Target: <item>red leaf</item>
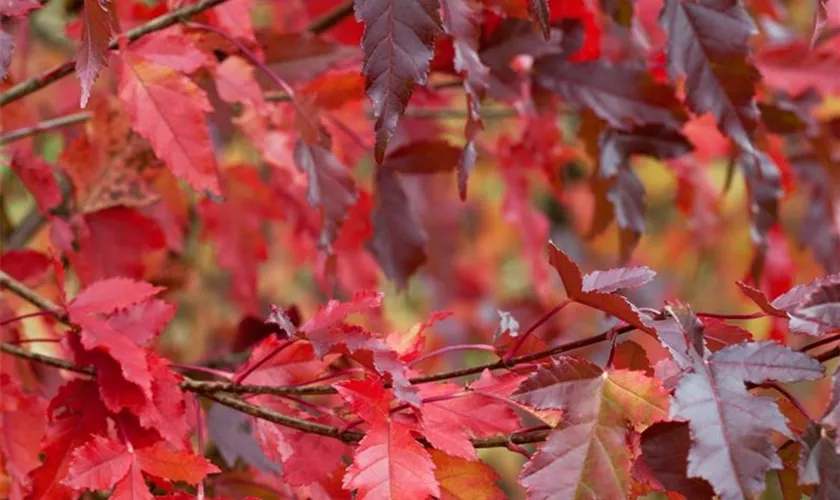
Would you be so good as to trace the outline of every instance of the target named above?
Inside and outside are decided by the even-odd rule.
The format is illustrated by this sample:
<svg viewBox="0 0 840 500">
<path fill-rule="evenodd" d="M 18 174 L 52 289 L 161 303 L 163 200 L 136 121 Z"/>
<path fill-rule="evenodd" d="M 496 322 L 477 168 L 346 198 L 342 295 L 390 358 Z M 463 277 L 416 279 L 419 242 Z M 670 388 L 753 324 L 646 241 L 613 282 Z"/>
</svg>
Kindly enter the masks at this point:
<svg viewBox="0 0 840 500">
<path fill-rule="evenodd" d="M 158 299 L 152 299 L 115 313 L 109 317 L 108 321 L 114 329 L 130 339 L 136 344 L 141 346 L 158 337 L 166 325 L 170 323 L 175 314 L 175 306 Z"/>
<path fill-rule="evenodd" d="M 736 283 L 743 293 L 759 307 L 763 311 L 769 315 L 774 316 L 784 317 L 786 312 L 773 306 L 763 292 L 741 281 L 737 281 Z"/>
<path fill-rule="evenodd" d="M 401 147 L 389 153 L 379 169 L 388 169 L 405 174 L 423 174 L 454 171 L 457 167 L 460 157 L 460 150 L 443 140 L 431 140 L 429 141 L 417 141 Z"/>
<path fill-rule="evenodd" d="M 54 176 L 53 167 L 38 157 L 31 154 L 17 153 L 12 157 L 11 168 L 15 174 L 34 197 L 40 211 L 44 216 L 49 216 L 51 211 L 60 205 L 63 197 L 59 186 Z"/>
<path fill-rule="evenodd" d="M 666 0 L 659 22 L 669 35 L 668 50 L 668 70 L 672 78 L 686 77 L 687 104 L 698 116 L 708 112 L 714 115 L 720 129 L 746 152 L 754 153 L 755 149 L 752 143 L 752 133 L 755 128 L 758 112 L 754 101 L 755 87 L 761 75 L 747 60 L 749 50 L 747 42 L 750 35 L 755 32 L 755 26 L 742 4 L 737 2 L 700 3 L 678 0 Z M 728 42 L 720 43 L 724 38 Z"/>
<path fill-rule="evenodd" d="M 204 190 L 217 195 L 221 194 L 214 151 L 205 122 L 205 115 L 212 109 L 205 93 L 192 81 L 168 67 L 143 59 L 139 55 L 129 54 L 122 62 L 119 83 L 119 96 L 125 104 L 131 119 L 133 129 L 149 141 L 157 156 L 164 160 L 174 174 L 187 180 L 195 189 Z"/>
<path fill-rule="evenodd" d="M 117 30 L 116 4 L 107 0 L 84 0 L 83 22 L 81 46 L 76 57 L 75 70 L 81 82 L 82 91 L 80 102 L 80 107 L 86 107 L 94 83 L 102 67 L 107 66 L 110 39 Z"/>
<path fill-rule="evenodd" d="M 172 450 L 169 446 L 163 443 L 158 443 L 150 447 L 145 447 L 137 450 L 136 460 L 143 471 L 158 477 L 169 479 L 175 481 L 182 481 L 192 484 L 196 484 L 200 482 L 209 474 L 220 472 L 218 468 L 206 459 L 189 452 Z"/>
<path fill-rule="evenodd" d="M 219 97 L 225 101 L 231 103 L 248 101 L 258 109 L 265 107 L 265 102 L 262 89 L 254 78 L 254 68 L 243 58 L 236 56 L 230 56 L 216 67 L 215 82 Z"/>
<path fill-rule="evenodd" d="M 326 368 L 325 363 L 315 358 L 312 344 L 297 342 L 280 350 L 286 343 L 272 336 L 265 339 L 254 348 L 248 361 L 236 371 L 235 377 L 248 373 L 241 383 L 275 386 L 285 386 L 299 384 L 315 379 L 323 373 Z M 268 355 L 272 355 L 268 361 L 264 361 Z M 252 369 L 258 363 L 260 363 L 258 368 Z"/>
<path fill-rule="evenodd" d="M 123 444 L 108 439 L 101 436 L 95 436 L 92 440 L 74 452 L 68 475 L 63 483 L 77 490 L 87 489 L 92 490 L 107 490 L 111 488 L 128 473 L 134 459 Z"/>
<path fill-rule="evenodd" d="M 132 461 L 129 471 L 122 480 L 117 483 L 110 498 L 113 500 L 154 500 L 155 496 L 150 493 L 142 474 L 139 466 L 136 461 Z"/>
<path fill-rule="evenodd" d="M 39 280 L 51 267 L 52 263 L 51 259 L 46 255 L 40 252 L 33 250 L 26 249 L 24 250 L 11 250 L 3 253 L 0 257 L 0 268 L 14 278 L 30 286 L 35 286 Z"/>
<path fill-rule="evenodd" d="M 704 338 L 709 349 L 713 352 L 718 351 L 730 345 L 738 344 L 742 342 L 753 341 L 753 336 L 749 331 L 736 325 L 728 324 L 723 321 L 712 318 L 706 318 L 703 320 L 704 326 Z"/>
<path fill-rule="evenodd" d="M 147 300 L 164 289 L 147 283 L 123 278 L 112 278 L 96 282 L 84 288 L 68 305 L 68 312 L 72 322 L 84 321 L 86 314 L 109 314 Z"/>
<path fill-rule="evenodd" d="M 552 243 L 549 246 L 549 260 L 560 276 L 569 298 L 580 303 L 602 311 L 619 319 L 643 331 L 650 333 L 654 331 L 646 322 L 632 303 L 622 296 L 610 293 L 604 293 L 597 291 L 584 291 L 582 278 L 578 266 L 564 253 Z"/>
<path fill-rule="evenodd" d="M 3 457 L 6 474 L 20 487 L 26 487 L 28 482 L 27 475 L 41 464 L 39 457 L 40 443 L 44 435 L 47 424 L 46 405 L 44 400 L 38 396 L 25 394 L 17 384 L 19 384 L 4 373 L 0 373 L 0 389 L 3 395 L 3 399 L 0 403 L 0 432 L 3 436 L 0 440 L 0 451 Z"/>
<path fill-rule="evenodd" d="M 426 248 L 428 235 L 411 205 L 398 175 L 392 171 L 379 167 L 376 173 L 376 194 L 373 221 L 374 232 L 370 247 L 385 275 L 396 282 L 398 287 L 404 288 L 408 280 L 427 259 Z"/>
<path fill-rule="evenodd" d="M 360 499 L 387 498 L 424 498 L 430 495 L 440 496 L 438 483 L 434 476 L 434 465 L 428 453 L 412 435 L 409 427 L 401 422 L 392 420 L 388 410 L 391 397 L 377 380 L 368 379 L 338 383 L 334 385 L 342 397 L 371 427 L 354 452 L 353 464 L 347 469 L 342 486 L 348 490 L 357 490 Z"/>
<path fill-rule="evenodd" d="M 362 291 L 356 293 L 350 301 L 342 302 L 331 300 L 301 327 L 300 331 L 308 337 L 317 336 L 342 323 L 352 314 L 365 313 L 377 309 L 381 306 L 383 296 L 381 292 Z M 314 341 L 313 346 L 317 355 L 322 358 L 327 349 Z"/>
<path fill-rule="evenodd" d="M 374 114 L 377 120 L 375 125 L 376 137 L 375 156 L 377 163 L 383 163 L 389 139 L 393 134 L 416 84 L 425 85 L 435 38 L 441 30 L 440 9 L 438 0 L 356 0 L 355 7 L 356 19 L 366 25 L 361 46 L 365 55 L 362 73 L 367 77 L 366 92 L 372 103 Z"/>
<path fill-rule="evenodd" d="M 185 73 L 192 73 L 203 67 L 212 65 L 215 61 L 205 52 L 196 47 L 177 25 L 163 31 L 151 33 L 136 43 L 131 45 L 131 54 L 156 65 L 164 66 L 171 69 Z M 173 46 L 179 47 L 179 51 L 172 51 Z"/>
<path fill-rule="evenodd" d="M 116 207 L 87 214 L 78 224 L 78 251 L 71 249 L 65 249 L 75 270 L 83 283 L 88 284 L 96 281 L 119 276 L 134 279 L 141 279 L 145 272 L 144 258 L 152 251 L 163 249 L 166 243 L 165 236 L 156 223 L 136 210 L 123 207 Z"/>
</svg>

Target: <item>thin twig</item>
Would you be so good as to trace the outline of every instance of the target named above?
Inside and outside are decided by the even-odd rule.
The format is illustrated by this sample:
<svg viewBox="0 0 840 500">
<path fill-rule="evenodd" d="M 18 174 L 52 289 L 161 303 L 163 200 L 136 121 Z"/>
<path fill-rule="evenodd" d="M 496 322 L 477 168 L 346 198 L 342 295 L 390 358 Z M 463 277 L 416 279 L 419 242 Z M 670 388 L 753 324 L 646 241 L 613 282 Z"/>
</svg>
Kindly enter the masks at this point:
<svg viewBox="0 0 840 500">
<path fill-rule="evenodd" d="M 195 393 L 249 415 L 305 432 L 331 437 L 350 444 L 359 442 L 364 435 L 360 432 L 349 431 L 330 426 L 293 417 L 269 410 L 216 392 L 215 382 L 204 383 L 185 377 L 180 386 L 183 390 Z M 89 376 L 95 376 L 95 371 L 87 367 L 80 367 L 69 361 L 31 352 L 4 342 L 0 342 L 0 351 L 20 358 L 27 359 L 58 368 Z M 68 318 L 58 306 L 47 299 L 40 296 L 21 283 L 0 270 L 0 282 L 21 297 L 43 309 L 52 312 L 62 322 L 69 324 Z M 493 447 L 505 447 L 511 444 L 519 444 L 542 441 L 548 432 L 542 432 L 534 435 L 522 434 L 514 436 L 502 436 L 473 440 L 475 446 L 480 448 Z M 424 439 L 418 440 L 425 445 L 430 445 Z"/>
<path fill-rule="evenodd" d="M 162 30 L 227 1 L 228 0 L 202 0 L 197 3 L 180 8 L 160 16 L 125 33 L 128 42 L 132 43 L 151 33 Z M 75 60 L 70 60 L 40 75 L 20 83 L 0 95 L 0 107 L 15 101 L 47 86 L 71 74 L 74 70 Z M 315 21 L 310 26 L 308 30 L 316 34 L 320 34 L 326 31 L 352 13 L 353 5 L 352 1 L 347 1 Z M 115 38 L 109 46 L 111 50 L 118 48 L 118 42 Z"/>
<path fill-rule="evenodd" d="M 831 343 L 836 341 L 840 341 L 840 334 L 835 334 L 806 345 L 799 349 L 800 352 L 807 352 L 822 346 L 826 344 Z"/>
<path fill-rule="evenodd" d="M 20 128 L 0 136 L 0 146 L 10 143 L 14 141 L 59 128 L 84 122 L 91 118 L 91 112 L 83 111 L 43 121 L 29 127 Z"/>
</svg>

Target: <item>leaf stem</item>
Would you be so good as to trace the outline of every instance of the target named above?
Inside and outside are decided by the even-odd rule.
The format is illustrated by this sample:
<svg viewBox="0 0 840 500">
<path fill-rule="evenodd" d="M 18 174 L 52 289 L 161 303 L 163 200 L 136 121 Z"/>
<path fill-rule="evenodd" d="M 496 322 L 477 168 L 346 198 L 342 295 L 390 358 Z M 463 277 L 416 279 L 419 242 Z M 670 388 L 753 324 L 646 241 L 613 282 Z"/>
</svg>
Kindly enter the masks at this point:
<svg viewBox="0 0 840 500">
<path fill-rule="evenodd" d="M 38 311 L 22 315 L 5 320 L 0 322 L 0 326 L 4 326 L 8 324 L 30 318 L 34 317 L 38 317 L 46 315 L 51 315 L 51 312 L 47 311 L 40 310 Z"/>
<path fill-rule="evenodd" d="M 533 332 L 557 313 L 574 301 L 567 298 L 546 313 L 531 325 L 524 333 L 520 335 L 516 342 L 503 357 L 504 362 L 509 362 Z"/>
<path fill-rule="evenodd" d="M 408 363 L 409 368 L 431 358 L 445 353 L 470 350 L 484 351 L 493 353 L 497 352 L 494 346 L 486 344 L 459 344 L 457 345 L 446 346 L 427 353 Z"/>
<path fill-rule="evenodd" d="M 244 380 L 248 376 L 275 356 L 296 342 L 298 338 L 291 338 L 276 348 L 271 352 L 255 363 L 250 367 L 233 379 L 234 384 L 238 384 Z"/>
<path fill-rule="evenodd" d="M 836 341 L 840 341 L 840 333 L 829 336 L 814 342 L 806 345 L 799 349 L 800 352 L 807 352 L 822 346 L 826 344 L 831 343 Z"/>
<path fill-rule="evenodd" d="M 761 318 L 767 316 L 766 312 L 760 311 L 754 313 L 744 314 L 707 313 L 701 312 L 696 313 L 696 317 L 703 318 L 738 320 L 748 320 Z"/>
</svg>

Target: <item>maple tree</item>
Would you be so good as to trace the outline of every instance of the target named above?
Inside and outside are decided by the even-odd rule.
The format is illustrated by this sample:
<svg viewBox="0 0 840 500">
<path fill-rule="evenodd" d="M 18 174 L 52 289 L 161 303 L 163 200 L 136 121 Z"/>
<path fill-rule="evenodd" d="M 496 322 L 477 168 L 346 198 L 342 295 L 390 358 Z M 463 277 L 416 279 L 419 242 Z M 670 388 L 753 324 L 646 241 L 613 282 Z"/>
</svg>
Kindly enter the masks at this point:
<svg viewBox="0 0 840 500">
<path fill-rule="evenodd" d="M 0 495 L 4 498 L 545 498 L 836 498 L 840 493 L 840 78 L 840 4 L 835 0 L 787 3 L 775 0 L 314 0 L 58 1 L 0 0 L 0 155 L 3 199 L 0 203 Z"/>
</svg>

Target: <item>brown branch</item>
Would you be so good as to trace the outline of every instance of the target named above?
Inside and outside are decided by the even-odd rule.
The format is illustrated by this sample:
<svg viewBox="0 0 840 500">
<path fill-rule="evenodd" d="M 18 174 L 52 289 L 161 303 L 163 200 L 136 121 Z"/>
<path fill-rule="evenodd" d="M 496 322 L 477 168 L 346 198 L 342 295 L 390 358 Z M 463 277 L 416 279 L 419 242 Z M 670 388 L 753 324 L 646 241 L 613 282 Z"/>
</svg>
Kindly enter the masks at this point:
<svg viewBox="0 0 840 500">
<path fill-rule="evenodd" d="M 20 128 L 0 136 L 0 146 L 10 143 L 14 141 L 59 128 L 85 122 L 91 117 L 91 113 L 87 111 L 83 111 L 43 121 L 29 127 Z"/>
<path fill-rule="evenodd" d="M 182 390 L 195 393 L 246 414 L 291 428 L 340 440 L 349 444 L 357 443 L 365 436 L 362 432 L 344 430 L 331 426 L 296 418 L 254 405 L 232 397 L 217 393 L 222 386 L 216 382 L 203 382 L 184 377 L 180 385 Z M 0 283 L 22 298 L 42 309 L 51 313 L 60 321 L 72 326 L 62 308 L 40 295 L 4 272 L 0 271 Z M 0 342 L 0 351 L 19 358 L 38 362 L 42 364 L 88 376 L 96 376 L 95 371 L 88 367 L 81 367 L 69 361 L 29 351 L 5 342 Z M 475 446 L 481 448 L 506 446 L 510 444 L 521 444 L 543 440 L 550 430 L 537 431 L 473 440 Z M 430 445 L 423 439 L 418 440 L 426 446 Z"/>
<path fill-rule="evenodd" d="M 125 33 L 128 43 L 132 43 L 151 33 L 165 29 L 181 21 L 189 18 L 227 1 L 228 0 L 202 0 L 196 3 L 170 12 L 152 20 Z M 70 60 L 40 75 L 20 83 L 0 95 L 0 107 L 15 101 L 47 86 L 67 76 L 73 72 L 75 61 Z M 310 25 L 309 30 L 318 35 L 329 29 L 351 13 L 353 9 L 353 1 L 347 1 L 315 21 Z M 118 48 L 118 42 L 115 38 L 108 47 L 112 50 Z"/>
<path fill-rule="evenodd" d="M 840 346 L 835 346 L 835 347 L 816 356 L 814 358 L 818 361 L 822 363 L 838 357 L 840 357 Z"/>
</svg>

